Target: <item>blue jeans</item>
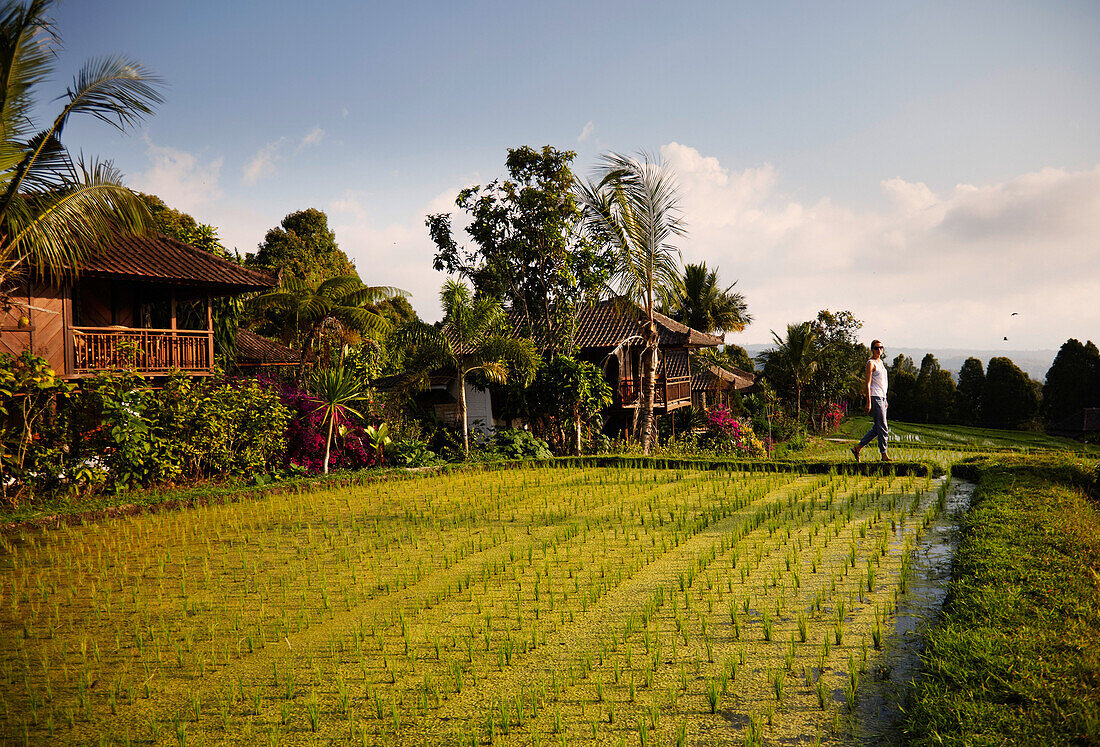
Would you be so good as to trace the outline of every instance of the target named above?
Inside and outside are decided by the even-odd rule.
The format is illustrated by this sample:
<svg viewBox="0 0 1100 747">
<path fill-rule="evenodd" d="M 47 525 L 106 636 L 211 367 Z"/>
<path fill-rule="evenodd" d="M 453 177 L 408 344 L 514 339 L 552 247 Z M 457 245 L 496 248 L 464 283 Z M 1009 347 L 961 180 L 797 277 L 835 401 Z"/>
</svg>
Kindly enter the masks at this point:
<svg viewBox="0 0 1100 747">
<path fill-rule="evenodd" d="M 861 449 L 873 439 L 877 437 L 880 451 L 883 455 L 887 453 L 887 445 L 889 434 L 887 419 L 887 402 L 885 397 L 871 397 L 871 404 L 872 428 L 864 435 L 857 447 Z"/>
</svg>

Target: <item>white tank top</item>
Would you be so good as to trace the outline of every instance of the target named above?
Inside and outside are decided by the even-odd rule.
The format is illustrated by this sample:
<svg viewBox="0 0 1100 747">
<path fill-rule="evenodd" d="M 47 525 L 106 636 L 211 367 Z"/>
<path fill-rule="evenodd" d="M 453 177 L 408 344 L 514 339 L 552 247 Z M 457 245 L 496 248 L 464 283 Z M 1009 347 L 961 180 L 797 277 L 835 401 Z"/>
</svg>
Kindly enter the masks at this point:
<svg viewBox="0 0 1100 747">
<path fill-rule="evenodd" d="M 888 389 L 888 376 L 885 364 L 880 360 L 869 359 L 872 367 L 870 386 L 870 397 L 877 397 L 886 398 Z"/>
</svg>

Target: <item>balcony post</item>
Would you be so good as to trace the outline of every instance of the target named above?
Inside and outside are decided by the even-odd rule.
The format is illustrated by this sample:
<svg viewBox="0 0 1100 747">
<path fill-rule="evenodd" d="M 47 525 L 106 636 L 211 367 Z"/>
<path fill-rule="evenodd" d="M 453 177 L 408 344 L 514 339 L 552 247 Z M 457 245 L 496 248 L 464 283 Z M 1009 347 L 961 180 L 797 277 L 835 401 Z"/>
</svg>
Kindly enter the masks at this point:
<svg viewBox="0 0 1100 747">
<path fill-rule="evenodd" d="M 205 296 L 207 324 L 207 357 L 206 366 L 208 369 L 213 367 L 214 355 L 214 332 L 212 316 L 212 299 L 209 293 Z"/>
<path fill-rule="evenodd" d="M 170 337 L 171 341 L 169 348 L 168 364 L 171 368 L 176 365 L 178 340 L 176 332 L 177 328 L 177 306 L 174 288 L 170 293 L 170 325 L 171 333 Z"/>
</svg>

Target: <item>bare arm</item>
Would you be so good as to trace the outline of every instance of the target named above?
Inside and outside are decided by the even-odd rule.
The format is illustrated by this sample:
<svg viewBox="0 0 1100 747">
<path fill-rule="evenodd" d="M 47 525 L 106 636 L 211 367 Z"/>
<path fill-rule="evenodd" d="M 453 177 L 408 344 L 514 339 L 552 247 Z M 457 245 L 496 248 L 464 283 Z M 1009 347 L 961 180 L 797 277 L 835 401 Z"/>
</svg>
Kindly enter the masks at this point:
<svg viewBox="0 0 1100 747">
<path fill-rule="evenodd" d="M 865 411 L 869 413 L 871 408 L 871 384 L 873 372 L 873 362 L 868 359 L 865 370 L 865 388 L 867 396 L 866 402 Z"/>
</svg>

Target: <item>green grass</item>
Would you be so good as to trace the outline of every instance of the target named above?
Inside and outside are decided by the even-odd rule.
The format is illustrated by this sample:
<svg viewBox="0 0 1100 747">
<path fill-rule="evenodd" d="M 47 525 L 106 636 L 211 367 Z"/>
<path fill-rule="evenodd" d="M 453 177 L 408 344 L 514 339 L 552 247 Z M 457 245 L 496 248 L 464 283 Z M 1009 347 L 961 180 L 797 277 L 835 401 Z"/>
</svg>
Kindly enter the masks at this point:
<svg viewBox="0 0 1100 747">
<path fill-rule="evenodd" d="M 1100 450 L 1069 439 L 1050 436 L 1040 432 L 1003 430 L 955 425 L 930 425 L 890 421 L 891 448 L 940 448 L 987 451 L 992 450 L 1041 450 L 1068 451 L 1092 453 Z M 842 438 L 860 439 L 871 427 L 870 417 L 861 415 L 847 419 L 835 435 Z"/>
<path fill-rule="evenodd" d="M 917 682 L 907 730 L 914 744 L 1100 744 L 1100 512 L 1079 486 L 1094 482 L 1096 465 L 1048 458 L 1044 461 L 1015 459 L 987 462 L 979 467 L 979 485 L 965 527 L 941 621 L 930 630 L 923 675 Z"/>
<path fill-rule="evenodd" d="M 906 544 L 921 531 L 937 497 L 930 476 L 574 466 L 543 466 L 519 469 L 465 470 L 160 512 L 0 536 L 0 742 L 303 744 L 617 744 L 742 741 L 742 723 L 771 741 L 824 732 L 849 717 L 844 698 L 853 662 L 876 656 L 871 631 L 894 610 Z"/>
</svg>

